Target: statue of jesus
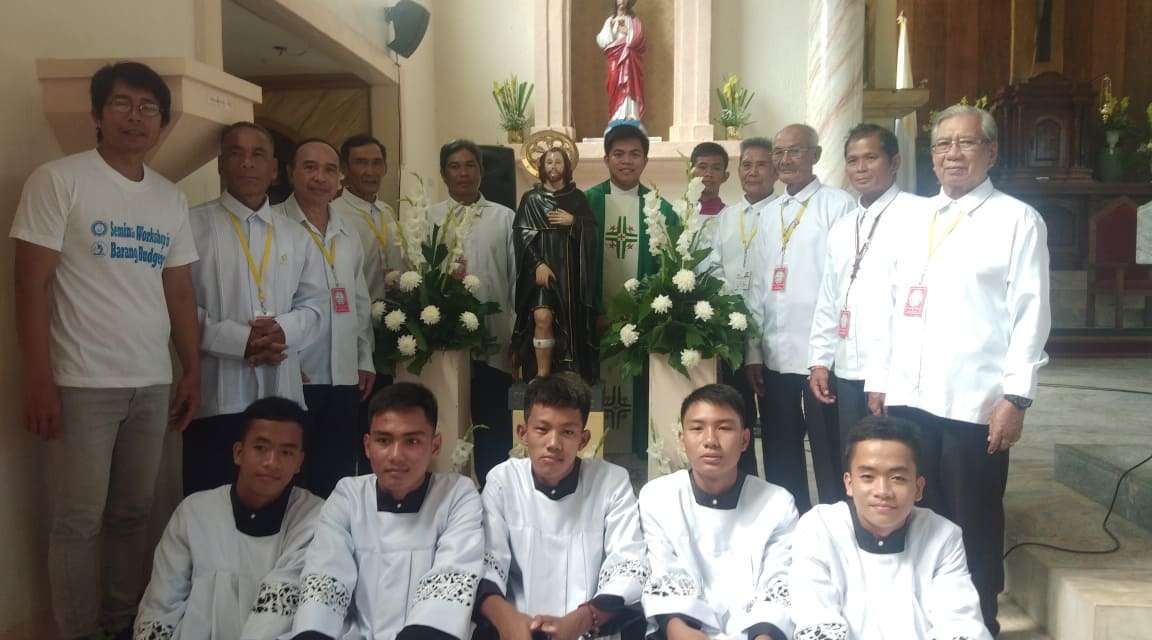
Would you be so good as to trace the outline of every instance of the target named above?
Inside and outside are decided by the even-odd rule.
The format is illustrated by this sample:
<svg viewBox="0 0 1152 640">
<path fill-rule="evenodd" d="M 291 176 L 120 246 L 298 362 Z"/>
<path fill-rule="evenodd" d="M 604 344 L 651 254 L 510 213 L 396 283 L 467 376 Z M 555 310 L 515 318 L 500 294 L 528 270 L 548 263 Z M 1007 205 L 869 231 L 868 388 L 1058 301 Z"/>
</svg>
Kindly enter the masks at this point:
<svg viewBox="0 0 1152 640">
<path fill-rule="evenodd" d="M 610 118 L 605 131 L 619 124 L 628 124 L 642 128 L 641 121 L 645 111 L 643 84 L 643 58 L 645 50 L 645 39 L 641 22 L 633 10 L 636 0 L 616 0 L 616 12 L 606 19 L 597 37 L 597 43 L 603 51 L 608 64 L 606 86 L 609 102 Z"/>
</svg>

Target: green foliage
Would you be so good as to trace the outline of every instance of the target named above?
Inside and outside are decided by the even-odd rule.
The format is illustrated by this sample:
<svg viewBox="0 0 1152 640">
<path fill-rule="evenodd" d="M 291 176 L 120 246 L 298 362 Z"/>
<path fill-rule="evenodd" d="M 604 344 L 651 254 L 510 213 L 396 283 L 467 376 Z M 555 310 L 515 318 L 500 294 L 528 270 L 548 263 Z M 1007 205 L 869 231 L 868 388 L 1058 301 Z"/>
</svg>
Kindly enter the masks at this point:
<svg viewBox="0 0 1152 640">
<path fill-rule="evenodd" d="M 527 108 L 534 90 L 534 85 L 525 81 L 519 81 L 514 74 L 502 83 L 494 81 L 492 93 L 500 114 L 500 127 L 506 131 L 522 131 L 528 124 Z"/>
</svg>

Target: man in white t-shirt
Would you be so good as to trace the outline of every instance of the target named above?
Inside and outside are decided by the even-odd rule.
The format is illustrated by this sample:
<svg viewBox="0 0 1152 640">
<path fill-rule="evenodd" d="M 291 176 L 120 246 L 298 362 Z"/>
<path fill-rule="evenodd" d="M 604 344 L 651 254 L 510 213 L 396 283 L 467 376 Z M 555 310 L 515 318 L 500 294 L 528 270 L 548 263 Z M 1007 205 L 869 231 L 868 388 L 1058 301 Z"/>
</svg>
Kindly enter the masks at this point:
<svg viewBox="0 0 1152 640">
<path fill-rule="evenodd" d="M 170 119 L 170 92 L 161 77 L 142 63 L 123 62 L 103 67 L 92 78 L 90 92 L 97 148 L 46 163 L 26 181 L 10 235 L 15 241 L 15 311 L 18 340 L 23 353 L 23 398 L 26 429 L 48 441 L 52 513 L 49 540 L 49 574 L 55 618 L 63 638 L 81 638 L 126 630 L 134 616 L 147 556 L 146 531 L 167 424 L 183 431 L 199 407 L 199 328 L 189 265 L 198 259 L 189 229 L 187 200 L 174 184 L 145 166 L 144 160 Z M 182 378 L 171 392 L 172 364 L 168 348 L 170 335 L 182 365 Z"/>
</svg>

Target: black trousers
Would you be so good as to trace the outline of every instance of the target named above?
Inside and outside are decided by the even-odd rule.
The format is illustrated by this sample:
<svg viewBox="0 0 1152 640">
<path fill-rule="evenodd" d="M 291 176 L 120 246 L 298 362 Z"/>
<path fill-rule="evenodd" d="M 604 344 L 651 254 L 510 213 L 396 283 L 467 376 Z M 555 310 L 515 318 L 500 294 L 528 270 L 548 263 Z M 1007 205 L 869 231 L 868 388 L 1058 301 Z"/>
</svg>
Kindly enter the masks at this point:
<svg viewBox="0 0 1152 640">
<path fill-rule="evenodd" d="M 370 408 L 372 398 L 382 389 L 392 384 L 394 380 L 393 376 L 378 374 L 375 379 L 372 391 L 367 399 L 360 403 L 359 415 L 360 431 L 359 445 L 356 449 L 356 468 L 355 475 L 364 475 L 372 472 L 370 462 L 366 455 L 363 445 L 363 436 L 369 433 L 372 418 Z"/>
<path fill-rule="evenodd" d="M 830 384 L 837 399 L 835 405 L 839 430 L 839 446 L 837 453 L 841 460 L 848 440 L 848 435 L 852 428 L 862 419 L 870 414 L 867 404 L 867 395 L 864 390 L 864 381 L 839 378 L 833 373 L 830 377 Z"/>
<path fill-rule="evenodd" d="M 739 391 L 743 399 L 745 407 L 744 424 L 750 431 L 760 424 L 761 413 L 758 408 L 757 398 L 754 391 L 748 383 L 742 369 L 734 370 L 722 363 L 721 368 L 721 381 Z M 748 446 L 741 455 L 738 466 L 742 472 L 755 476 L 760 476 L 758 463 L 755 453 L 755 438 L 751 437 Z"/>
<path fill-rule="evenodd" d="M 235 467 L 232 450 L 234 444 L 239 438 L 244 426 L 243 413 L 217 415 L 193 420 L 183 434 L 183 449 L 182 453 L 183 471 L 183 488 L 185 496 L 233 482 L 235 478 Z"/>
<path fill-rule="evenodd" d="M 473 424 L 489 427 L 474 432 L 474 459 L 476 475 L 482 487 L 490 469 L 507 459 L 513 440 L 511 411 L 508 404 L 508 393 L 514 380 L 511 375 L 479 361 L 473 361 L 471 372 L 471 392 L 470 404 Z"/>
<path fill-rule="evenodd" d="M 839 449 L 839 438 L 834 406 L 824 406 L 809 391 L 806 375 L 781 373 L 764 369 L 765 398 L 762 405 L 763 451 L 766 480 L 789 490 L 793 495 L 798 511 L 802 514 L 811 508 L 812 503 L 808 488 L 804 441 L 806 433 L 811 447 L 813 467 L 820 502 L 830 504 L 843 500 L 844 494 Z"/>
<path fill-rule="evenodd" d="M 1004 588 L 1004 570 L 1003 561 L 1005 521 L 1003 503 L 1009 464 L 1008 450 L 987 454 L 989 426 L 942 418 L 918 409 L 896 406 L 889 408 L 889 414 L 915 422 L 920 427 L 922 448 L 921 472 L 927 480 L 922 505 L 950 519 L 962 529 L 968 567 L 978 594 L 985 624 L 994 636 L 999 632 L 997 596 Z"/>
<path fill-rule="evenodd" d="M 301 485 L 308 489 L 321 498 L 328 498 L 340 478 L 355 475 L 358 461 L 363 452 L 359 418 L 360 392 L 356 385 L 304 385 L 304 397 L 309 411 L 305 431 L 305 454 Z"/>
</svg>

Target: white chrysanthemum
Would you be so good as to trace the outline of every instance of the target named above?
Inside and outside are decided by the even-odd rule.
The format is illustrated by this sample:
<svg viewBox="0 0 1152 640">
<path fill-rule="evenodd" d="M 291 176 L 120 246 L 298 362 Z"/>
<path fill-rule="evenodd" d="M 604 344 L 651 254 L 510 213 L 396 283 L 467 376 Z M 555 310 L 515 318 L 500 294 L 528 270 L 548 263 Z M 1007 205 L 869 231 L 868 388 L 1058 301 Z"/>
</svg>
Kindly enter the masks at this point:
<svg viewBox="0 0 1152 640">
<path fill-rule="evenodd" d="M 370 308 L 371 317 L 374 324 L 378 325 L 387 312 L 387 304 L 382 300 L 378 300 L 373 302 Z"/>
<path fill-rule="evenodd" d="M 673 305 L 672 300 L 666 295 L 658 295 L 651 304 L 651 308 L 659 314 L 664 314 L 669 312 Z"/>
<path fill-rule="evenodd" d="M 680 358 L 680 362 L 686 369 L 690 369 L 699 364 L 701 360 L 701 356 L 700 352 L 694 349 L 686 349 L 681 351 Z"/>
<path fill-rule="evenodd" d="M 398 339 L 397 343 L 398 349 L 403 356 L 414 356 L 417 350 L 417 340 L 411 335 L 405 334 Z"/>
<path fill-rule="evenodd" d="M 391 270 L 386 273 L 384 279 L 384 284 L 386 288 L 396 288 L 402 271 L 396 270 Z"/>
<path fill-rule="evenodd" d="M 680 292 L 685 293 L 693 291 L 696 284 L 695 274 L 691 270 L 685 269 L 681 269 L 673 276 L 672 281 Z"/>
<path fill-rule="evenodd" d="M 701 300 L 696 303 L 694 307 L 694 315 L 696 319 L 706 322 L 712 319 L 715 311 L 709 302 Z"/>
<path fill-rule="evenodd" d="M 629 278 L 623 285 L 626 291 L 633 295 L 636 292 L 640 284 L 640 282 L 635 278 Z"/>
<path fill-rule="evenodd" d="M 728 326 L 733 329 L 739 331 L 743 331 L 747 329 L 747 318 L 744 313 L 734 312 L 729 313 L 729 321 Z"/>
<path fill-rule="evenodd" d="M 621 342 L 625 347 L 629 347 L 636 343 L 640 336 L 634 324 L 629 323 L 624 325 L 619 332 Z"/>
<path fill-rule="evenodd" d="M 399 279 L 399 286 L 402 291 L 406 292 L 410 292 L 420 285 L 422 281 L 422 279 L 419 273 L 415 271 L 407 271 L 402 274 Z"/>
<path fill-rule="evenodd" d="M 699 201 L 704 189 L 703 179 L 700 177 L 693 177 L 690 181 L 687 188 L 685 198 L 689 203 L 695 203 Z"/>
<path fill-rule="evenodd" d="M 425 324 L 430 326 L 438 324 L 441 319 L 441 314 L 439 309 L 434 305 L 428 305 L 421 310 L 420 317 L 421 321 Z"/>
<path fill-rule="evenodd" d="M 403 326 L 407 319 L 405 314 L 399 310 L 393 310 L 384 317 L 385 326 L 391 331 L 399 331 Z"/>
<path fill-rule="evenodd" d="M 466 290 L 471 293 L 475 293 L 481 288 L 481 280 L 475 275 L 469 274 L 464 277 L 462 283 Z"/>
<path fill-rule="evenodd" d="M 479 318 L 472 312 L 466 311 L 461 313 L 460 318 L 461 324 L 470 332 L 477 330 L 479 327 Z"/>
</svg>

